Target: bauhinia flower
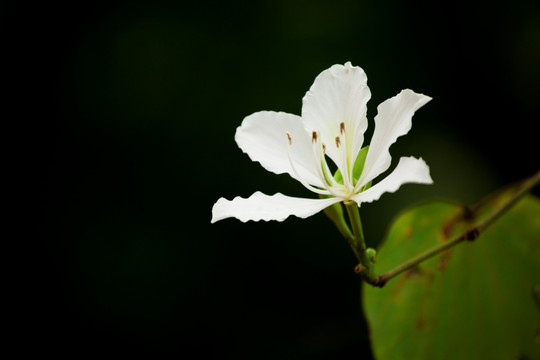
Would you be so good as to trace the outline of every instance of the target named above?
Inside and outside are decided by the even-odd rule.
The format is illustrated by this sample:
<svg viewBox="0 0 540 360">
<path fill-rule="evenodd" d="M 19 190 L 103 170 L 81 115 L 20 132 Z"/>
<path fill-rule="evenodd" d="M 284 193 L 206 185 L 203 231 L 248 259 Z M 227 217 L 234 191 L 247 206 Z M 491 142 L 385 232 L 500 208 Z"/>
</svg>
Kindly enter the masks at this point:
<svg viewBox="0 0 540 360">
<path fill-rule="evenodd" d="M 236 197 L 232 200 L 221 198 L 213 205 L 211 223 L 233 216 L 242 221 L 276 220 L 282 221 L 291 215 L 306 218 L 338 202 L 355 203 L 359 206 L 363 203 L 377 200 L 384 192 L 394 192 L 405 183 L 432 184 L 429 168 L 421 158 L 401 157 L 395 169 L 384 178 L 372 186 L 372 181 L 391 166 L 389 147 L 400 137 L 411 129 L 413 113 L 429 101 L 430 97 L 406 89 L 379 105 L 374 119 L 375 127 L 370 146 L 362 147 L 368 123 L 366 116 L 367 103 L 371 96 L 365 72 L 359 67 L 353 66 L 348 62 L 344 65 L 334 65 L 317 76 L 313 84 L 304 97 L 301 116 L 281 112 L 263 111 L 247 116 L 237 129 L 235 139 L 239 147 L 254 161 L 258 162 L 267 170 L 277 174 L 287 173 L 311 191 L 318 194 L 320 198 L 304 198 L 292 197 L 277 193 L 270 196 L 257 191 L 248 198 Z"/>
</svg>

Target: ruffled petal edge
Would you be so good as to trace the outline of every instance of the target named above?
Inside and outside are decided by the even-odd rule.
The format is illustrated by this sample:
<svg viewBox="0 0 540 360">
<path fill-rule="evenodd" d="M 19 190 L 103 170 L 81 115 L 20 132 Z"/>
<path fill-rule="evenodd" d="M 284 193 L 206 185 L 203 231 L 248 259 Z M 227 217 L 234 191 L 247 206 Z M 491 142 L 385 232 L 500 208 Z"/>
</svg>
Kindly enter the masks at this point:
<svg viewBox="0 0 540 360">
<path fill-rule="evenodd" d="M 265 221 L 275 220 L 280 222 L 292 215 L 302 218 L 306 218 L 317 213 L 327 207 L 340 201 L 340 198 L 313 199 L 291 197 L 278 193 L 270 196 L 260 192 L 256 192 L 248 198 L 236 197 L 232 200 L 221 198 L 215 203 L 212 209 L 212 215 L 211 224 L 226 218 L 233 217 L 238 219 L 243 222 L 264 220 Z"/>
</svg>

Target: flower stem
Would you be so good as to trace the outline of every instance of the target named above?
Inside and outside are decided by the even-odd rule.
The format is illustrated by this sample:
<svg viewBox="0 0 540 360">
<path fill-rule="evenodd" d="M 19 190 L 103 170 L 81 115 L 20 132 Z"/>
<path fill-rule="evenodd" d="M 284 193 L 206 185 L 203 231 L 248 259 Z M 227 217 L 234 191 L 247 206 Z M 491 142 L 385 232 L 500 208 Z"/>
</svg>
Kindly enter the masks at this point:
<svg viewBox="0 0 540 360">
<path fill-rule="evenodd" d="M 353 202 L 349 203 L 344 203 L 348 213 L 355 240 L 353 250 L 357 256 L 360 263 L 359 269 L 357 271 L 358 273 L 365 281 L 374 286 L 379 286 L 379 278 L 375 275 L 374 264 L 368 256 L 366 252 L 367 249 L 364 237 L 363 230 L 360 218 L 359 211 L 357 204 Z"/>
</svg>

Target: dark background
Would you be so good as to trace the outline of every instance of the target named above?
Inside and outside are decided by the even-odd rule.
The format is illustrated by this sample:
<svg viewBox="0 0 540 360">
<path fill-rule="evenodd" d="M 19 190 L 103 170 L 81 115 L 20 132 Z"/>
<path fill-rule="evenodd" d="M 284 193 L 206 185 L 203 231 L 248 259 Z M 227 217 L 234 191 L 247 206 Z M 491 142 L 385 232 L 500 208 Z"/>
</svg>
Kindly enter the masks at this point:
<svg viewBox="0 0 540 360">
<path fill-rule="evenodd" d="M 13 81 L 5 108 L 16 107 L 17 143 L 7 155 L 20 155 L 21 214 L 26 223 L 15 239 L 24 245 L 10 278 L 16 278 L 15 337 L 21 341 L 19 351 L 60 356 L 97 355 L 173 355 L 179 358 L 256 359 L 319 359 L 370 358 L 367 330 L 360 307 L 360 283 L 353 272 L 354 258 L 345 241 L 321 213 L 303 221 L 293 217 L 282 223 L 242 223 L 231 218 L 210 226 L 211 206 L 220 197 L 248 196 L 257 191 L 311 197 L 310 193 L 286 175 L 269 174 L 237 148 L 233 133 L 244 117 L 258 110 L 277 110 L 300 114 L 301 99 L 317 75 L 333 64 L 349 61 L 365 69 L 373 97 L 368 104 L 368 119 L 374 119 L 377 105 L 406 87 L 434 98 L 414 116 L 412 132 L 393 145 L 394 162 L 402 155 L 422 156 L 430 166 L 434 186 L 409 185 L 360 208 L 368 244 L 377 245 L 395 214 L 415 202 L 444 197 L 471 204 L 499 186 L 535 173 L 539 166 L 538 137 L 540 70 L 540 15 L 538 2 L 456 3 L 384 1 L 272 1 L 176 2 L 154 1 L 3 3 L 1 16 L 7 75 Z"/>
</svg>

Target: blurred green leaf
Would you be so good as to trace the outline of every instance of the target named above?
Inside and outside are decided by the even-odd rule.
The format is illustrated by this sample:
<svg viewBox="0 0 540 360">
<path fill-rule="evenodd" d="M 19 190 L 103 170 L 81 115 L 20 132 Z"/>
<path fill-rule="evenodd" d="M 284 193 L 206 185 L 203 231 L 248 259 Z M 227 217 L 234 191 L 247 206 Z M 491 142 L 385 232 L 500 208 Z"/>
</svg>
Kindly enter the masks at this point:
<svg viewBox="0 0 540 360">
<path fill-rule="evenodd" d="M 424 262 L 393 279 L 382 289 L 364 285 L 363 301 L 371 333 L 374 353 L 378 360 L 393 359 L 540 359 L 540 310 L 535 301 L 532 289 L 540 283 L 540 200 L 528 195 L 505 213 L 524 183 L 503 190 L 472 208 L 449 202 L 435 202 L 419 205 L 404 212 L 395 220 L 378 254 L 377 268 L 379 272 L 387 271 L 418 254 L 475 228 L 485 230 L 476 241 L 458 245 Z M 490 227 L 483 226 L 497 219 Z"/>
</svg>

